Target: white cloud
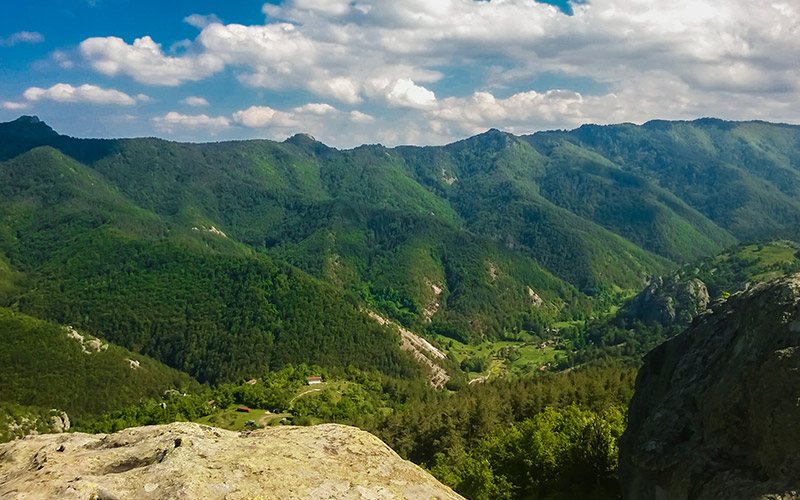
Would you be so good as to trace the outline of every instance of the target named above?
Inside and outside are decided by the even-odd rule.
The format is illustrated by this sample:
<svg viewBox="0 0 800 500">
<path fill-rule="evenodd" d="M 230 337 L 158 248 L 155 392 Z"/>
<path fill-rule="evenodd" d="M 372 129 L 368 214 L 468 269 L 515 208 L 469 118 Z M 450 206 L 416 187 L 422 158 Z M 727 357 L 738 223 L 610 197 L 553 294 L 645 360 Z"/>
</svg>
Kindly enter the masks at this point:
<svg viewBox="0 0 800 500">
<path fill-rule="evenodd" d="M 430 109 L 435 108 L 437 104 L 435 93 L 421 86 L 416 85 L 413 81 L 407 78 L 401 78 L 389 84 L 384 85 L 380 83 L 371 82 L 373 88 L 372 92 L 377 93 L 381 93 L 391 107 L 405 107 L 419 109 Z"/>
<path fill-rule="evenodd" d="M 61 50 L 56 50 L 51 54 L 51 58 L 63 69 L 72 69 L 75 65 L 69 55 L 65 52 Z"/>
<path fill-rule="evenodd" d="M 215 23 L 220 23 L 222 22 L 215 14 L 207 15 L 193 14 L 184 18 L 183 21 L 197 28 L 204 28 L 209 25 Z"/>
<path fill-rule="evenodd" d="M 107 75 L 127 75 L 145 84 L 172 85 L 203 79 L 230 67 L 243 85 L 289 92 L 300 90 L 313 94 L 315 100 L 329 100 L 354 106 L 364 102 L 399 109 L 409 118 L 402 131 L 392 131 L 401 112 L 391 111 L 372 128 L 388 142 L 418 137 L 425 141 L 453 138 L 488 125 L 525 132 L 544 127 L 574 126 L 584 122 L 639 121 L 656 117 L 685 118 L 708 115 L 730 118 L 796 119 L 800 114 L 800 7 L 787 0 L 769 2 L 698 0 L 592 0 L 571 3 L 575 15 L 567 16 L 552 6 L 531 0 L 286 0 L 277 5 L 264 5 L 265 25 L 223 24 L 213 16 L 190 15 L 184 20 L 202 30 L 196 40 L 187 42 L 180 50 L 165 51 L 149 37 L 138 38 L 132 45 L 113 37 L 88 39 L 79 46 L 82 56 L 98 71 Z M 313 111 L 280 111 L 264 105 L 237 112 L 234 123 L 265 123 L 255 127 L 316 126 L 309 118 Z M 354 126 L 369 120 L 353 112 L 323 115 L 332 126 Z M 459 91 L 446 90 L 455 81 Z"/>
<path fill-rule="evenodd" d="M 0 46 L 9 47 L 24 43 L 33 44 L 44 42 L 44 36 L 38 32 L 20 31 L 13 34 L 6 38 L 0 37 Z"/>
<path fill-rule="evenodd" d="M 328 104 L 324 103 L 309 103 L 302 106 L 296 107 L 292 109 L 292 113 L 303 114 L 311 114 L 319 116 L 329 115 L 333 114 L 337 112 L 336 108 Z"/>
<path fill-rule="evenodd" d="M 203 129 L 213 134 L 230 127 L 230 119 L 221 116 L 215 117 L 211 117 L 205 114 L 195 115 L 185 115 L 172 111 L 163 116 L 153 118 L 153 122 L 157 129 L 169 133 L 173 133 L 185 130 L 194 130 Z"/>
<path fill-rule="evenodd" d="M 135 98 L 115 89 L 106 89 L 90 84 L 86 84 L 76 87 L 69 84 L 60 83 L 54 85 L 47 89 L 36 87 L 30 87 L 22 94 L 28 101 L 50 100 L 60 102 L 65 102 L 124 105 L 134 105 L 137 101 L 145 101 L 150 99 L 145 94 L 139 94 Z"/>
<path fill-rule="evenodd" d="M 113 76 L 120 74 L 125 74 L 142 83 L 157 85 L 175 86 L 187 81 L 196 81 L 210 76 L 224 69 L 224 62 L 215 55 L 207 53 L 179 57 L 167 56 L 162 52 L 160 44 L 155 43 L 149 36 L 136 39 L 131 46 L 118 37 L 90 38 L 81 42 L 79 48 L 83 57 L 87 59 L 95 70 L 103 74 Z"/>
<path fill-rule="evenodd" d="M 250 128 L 262 128 L 270 126 L 289 127 L 296 125 L 296 122 L 292 114 L 281 111 L 265 106 L 252 106 L 247 109 L 238 111 L 233 114 L 234 123 L 235 122 Z"/>
<path fill-rule="evenodd" d="M 607 123 L 623 116 L 623 109 L 616 95 L 612 94 L 601 96 L 584 96 L 577 92 L 566 90 L 552 90 L 542 93 L 531 91 L 517 93 L 505 99 L 498 99 L 489 92 L 477 92 L 468 98 L 448 98 L 442 101 L 440 107 L 431 114 L 439 127 L 450 127 L 463 133 L 474 134 L 492 127 L 497 127 L 512 131 L 522 125 L 524 132 L 533 129 L 571 127 L 587 122 L 600 123 Z"/>
<path fill-rule="evenodd" d="M 4 109 L 13 110 L 20 110 L 25 109 L 30 106 L 28 103 L 24 103 L 8 101 L 0 102 L 0 106 Z"/>
<path fill-rule="evenodd" d="M 335 16 L 342 16 L 351 10 L 351 4 L 350 0 L 294 0 L 293 4 L 296 9 L 313 11 L 322 13 L 326 15 Z"/>
<path fill-rule="evenodd" d="M 190 96 L 180 101 L 183 104 L 190 106 L 196 107 L 209 106 L 210 104 L 205 98 L 201 97 L 194 96 Z"/>
<path fill-rule="evenodd" d="M 309 89 L 322 96 L 331 97 L 349 104 L 355 104 L 359 103 L 363 100 L 359 95 L 360 92 L 359 85 L 350 78 L 340 77 L 326 78 L 322 76 L 308 83 Z"/>
<path fill-rule="evenodd" d="M 360 124 L 366 124 L 375 122 L 375 118 L 373 116 L 364 113 L 357 110 L 350 111 L 350 118 L 352 122 Z"/>
</svg>

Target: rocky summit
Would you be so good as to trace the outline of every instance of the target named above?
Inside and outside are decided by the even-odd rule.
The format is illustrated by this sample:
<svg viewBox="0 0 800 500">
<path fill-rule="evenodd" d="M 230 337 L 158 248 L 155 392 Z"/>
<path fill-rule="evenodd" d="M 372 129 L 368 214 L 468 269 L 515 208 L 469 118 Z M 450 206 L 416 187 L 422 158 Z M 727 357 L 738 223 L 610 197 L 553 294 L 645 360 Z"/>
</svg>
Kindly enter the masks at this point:
<svg viewBox="0 0 800 500">
<path fill-rule="evenodd" d="M 646 358 L 638 377 L 629 415 L 629 426 L 620 442 L 620 472 L 625 500 L 649 499 L 670 500 L 698 499 L 800 499 L 800 274 L 758 286 L 734 296 L 716 307 L 713 312 L 697 319 L 689 329 L 652 351 Z"/>
<path fill-rule="evenodd" d="M 0 446 L 0 498 L 31 499 L 67 498 L 100 500 L 189 498 L 218 499 L 390 499 L 449 500 L 462 498 L 417 466 L 402 459 L 379 439 L 366 432 L 350 427 L 332 424 L 309 427 L 277 427 L 239 433 L 192 423 L 175 423 L 168 425 L 130 428 L 110 435 L 73 433 L 31 436 Z"/>
</svg>

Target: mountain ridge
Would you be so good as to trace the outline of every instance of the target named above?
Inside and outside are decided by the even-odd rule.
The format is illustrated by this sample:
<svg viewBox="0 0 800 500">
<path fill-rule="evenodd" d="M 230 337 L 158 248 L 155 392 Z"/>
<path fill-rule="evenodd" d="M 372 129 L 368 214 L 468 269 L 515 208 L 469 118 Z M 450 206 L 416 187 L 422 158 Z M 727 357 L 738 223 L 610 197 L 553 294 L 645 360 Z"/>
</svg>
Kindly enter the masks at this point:
<svg viewBox="0 0 800 500">
<path fill-rule="evenodd" d="M 205 379 L 216 348 L 206 342 L 214 338 L 260 345 L 267 337 L 278 343 L 261 346 L 271 353 L 286 349 L 276 363 L 303 361 L 310 351 L 287 348 L 289 344 L 327 346 L 308 362 L 340 362 L 341 353 L 351 352 L 346 335 L 330 338 L 340 327 L 313 318 L 322 311 L 341 310 L 364 336 L 378 335 L 359 311 L 372 309 L 426 336 L 443 335 L 462 342 L 497 338 L 515 339 L 542 332 L 557 321 L 583 321 L 642 288 L 650 278 L 744 241 L 769 236 L 800 224 L 800 127 L 756 122 L 692 121 L 598 126 L 517 136 L 494 129 L 446 146 L 387 148 L 376 144 L 340 151 L 299 133 L 283 142 L 261 140 L 190 144 L 154 139 L 76 139 L 61 135 L 30 116 L 0 125 L 0 250 L 22 279 L 5 279 L 4 305 L 19 304 L 22 311 L 102 333 L 98 318 L 108 317 L 112 287 L 129 315 L 111 330 L 111 340 L 156 356 Z M 239 277 L 253 288 L 241 293 L 254 306 L 264 300 L 273 319 L 268 321 L 253 312 L 237 311 L 254 323 L 242 324 L 217 308 L 224 295 L 238 289 L 199 294 L 204 277 L 180 269 L 190 262 L 229 277 L 240 271 L 255 274 Z M 387 367 L 407 371 L 391 340 L 379 342 Z M 310 310 L 302 312 L 282 297 L 306 296 Z M 145 307 L 144 288 L 170 301 Z M 173 292 L 150 286 L 157 275 L 176 284 Z M 273 296 L 258 278 L 266 272 L 280 294 Z M 177 356 L 188 344 L 198 346 L 195 355 Z M 162 311 L 155 324 L 144 316 L 146 310 Z M 160 333 L 174 323 L 180 333 L 165 336 Z M 237 377 L 244 368 L 231 367 L 225 377 Z M 328 297 L 325 308 L 311 297 Z M 124 263 L 108 259 L 131 255 Z"/>
</svg>

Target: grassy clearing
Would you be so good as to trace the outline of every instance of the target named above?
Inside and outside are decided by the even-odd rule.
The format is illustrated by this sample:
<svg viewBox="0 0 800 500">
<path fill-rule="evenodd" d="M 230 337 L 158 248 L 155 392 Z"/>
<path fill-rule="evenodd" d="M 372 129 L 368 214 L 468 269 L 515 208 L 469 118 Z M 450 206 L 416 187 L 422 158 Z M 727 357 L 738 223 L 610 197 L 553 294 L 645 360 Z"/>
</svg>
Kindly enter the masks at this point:
<svg viewBox="0 0 800 500">
<path fill-rule="evenodd" d="M 543 350 L 541 342 L 504 341 L 486 342 L 478 344 L 464 344 L 441 337 L 436 339 L 454 359 L 460 363 L 464 360 L 470 358 L 483 358 L 489 361 L 489 367 L 484 372 L 469 372 L 470 379 L 488 375 L 488 379 L 503 376 L 511 373 L 520 375 L 533 373 L 549 363 L 555 364 L 558 354 L 562 355 L 572 348 L 570 344 L 557 337 L 553 339 L 552 344 L 546 342 Z M 575 321 L 568 324 L 573 326 Z"/>
<path fill-rule="evenodd" d="M 272 415 L 277 416 L 281 414 L 271 414 L 269 411 L 261 409 L 253 409 L 249 412 L 241 412 L 237 411 L 238 405 L 234 405 L 226 409 L 220 410 L 210 415 L 201 418 L 196 421 L 199 423 L 204 424 L 229 430 L 238 431 L 253 427 L 245 425 L 247 421 L 252 420 L 257 423 L 262 420 L 265 416 Z"/>
</svg>

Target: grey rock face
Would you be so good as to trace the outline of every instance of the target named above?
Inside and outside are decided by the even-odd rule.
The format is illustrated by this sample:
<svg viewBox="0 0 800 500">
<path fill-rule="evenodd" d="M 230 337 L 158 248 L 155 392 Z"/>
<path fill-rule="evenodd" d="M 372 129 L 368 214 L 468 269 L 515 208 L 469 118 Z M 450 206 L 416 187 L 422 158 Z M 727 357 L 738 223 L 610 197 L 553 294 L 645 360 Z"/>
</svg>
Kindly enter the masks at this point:
<svg viewBox="0 0 800 500">
<path fill-rule="evenodd" d="M 687 500 L 692 499 L 800 499 L 800 274 L 759 286 L 732 297 L 683 333 L 666 342 L 648 354 L 637 380 L 635 394 L 630 405 L 629 426 L 620 441 L 620 473 L 625 499 Z"/>
<path fill-rule="evenodd" d="M 51 422 L 50 422 L 53 432 L 58 433 L 65 432 L 70 429 L 70 421 L 68 416 L 66 412 L 55 410 L 52 411 L 56 414 L 51 414 Z"/>
<path fill-rule="evenodd" d="M 700 279 L 681 279 L 679 275 L 674 275 L 666 278 L 656 277 L 632 302 L 630 311 L 632 316 L 647 324 L 660 323 L 665 326 L 690 324 L 694 318 L 706 311 L 709 303 L 709 294 L 706 286 Z"/>
<path fill-rule="evenodd" d="M 49 499 L 53 498 L 122 500 L 127 499 L 327 499 L 372 500 L 406 499 L 411 500 L 464 500 L 419 467 L 402 459 L 379 439 L 366 432 L 350 427 L 332 424 L 309 427 L 273 427 L 246 433 L 238 433 L 191 423 L 175 423 L 167 425 L 130 428 L 111 435 L 59 434 L 31 436 L 0 446 L 0 498 Z"/>
</svg>

